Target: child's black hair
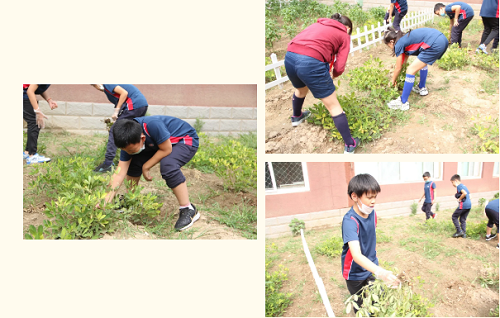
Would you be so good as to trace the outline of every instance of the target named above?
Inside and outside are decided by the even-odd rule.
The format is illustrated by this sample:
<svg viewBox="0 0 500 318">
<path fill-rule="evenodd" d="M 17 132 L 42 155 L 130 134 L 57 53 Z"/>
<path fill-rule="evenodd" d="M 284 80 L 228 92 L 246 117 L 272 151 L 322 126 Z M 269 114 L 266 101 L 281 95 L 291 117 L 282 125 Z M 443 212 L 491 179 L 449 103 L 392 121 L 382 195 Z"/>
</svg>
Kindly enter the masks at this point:
<svg viewBox="0 0 500 318">
<path fill-rule="evenodd" d="M 423 177 L 431 177 L 431 176 L 429 172 L 425 172 L 423 175 Z"/>
<path fill-rule="evenodd" d="M 457 181 L 455 180 L 461 181 L 460 176 L 457 174 L 456 174 L 452 176 L 450 180 L 451 181 Z"/>
<path fill-rule="evenodd" d="M 131 144 L 135 144 L 140 142 L 141 138 L 142 130 L 141 125 L 137 122 L 133 120 L 124 119 L 122 120 L 116 121 L 112 127 L 114 140 L 115 145 L 119 148 L 124 148 Z"/>
<path fill-rule="evenodd" d="M 437 10 L 438 11 L 442 8 L 446 6 L 442 3 L 437 3 L 434 8 L 434 14 Z"/>
<path fill-rule="evenodd" d="M 373 192 L 377 193 L 381 192 L 380 186 L 374 177 L 369 174 L 359 174 L 352 178 L 349 183 L 348 188 L 348 194 L 350 199 L 353 192 L 359 197 L 361 197 L 363 194 Z"/>
<path fill-rule="evenodd" d="M 404 36 L 408 34 L 409 35 L 411 31 L 411 30 L 407 33 L 405 33 L 400 30 L 399 31 L 394 29 L 393 27 L 388 27 L 388 28 L 384 33 L 383 40 L 386 45 L 391 42 L 390 41 L 394 40 L 394 47 L 393 51 L 392 56 L 395 56 L 395 45 L 398 40 Z"/>
<path fill-rule="evenodd" d="M 349 30 L 348 34 L 351 35 L 352 33 L 353 26 L 352 25 L 352 21 L 346 16 L 339 14 L 341 13 L 336 13 L 331 16 L 331 19 L 338 21 L 344 25 L 349 28 Z"/>
</svg>

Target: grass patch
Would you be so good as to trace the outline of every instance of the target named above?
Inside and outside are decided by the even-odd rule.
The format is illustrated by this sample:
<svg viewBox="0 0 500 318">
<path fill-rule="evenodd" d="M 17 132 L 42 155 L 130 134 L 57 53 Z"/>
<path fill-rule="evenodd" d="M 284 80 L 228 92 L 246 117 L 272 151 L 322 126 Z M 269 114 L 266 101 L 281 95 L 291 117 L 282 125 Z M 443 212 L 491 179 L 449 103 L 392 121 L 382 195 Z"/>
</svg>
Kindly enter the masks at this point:
<svg viewBox="0 0 500 318">
<path fill-rule="evenodd" d="M 219 203 L 215 202 L 212 206 L 208 211 L 215 211 L 216 213 L 211 215 L 211 218 L 219 222 L 239 231 L 243 237 L 250 239 L 257 239 L 257 230 L 256 226 L 257 220 L 257 216 L 256 207 L 246 205 L 245 201 L 239 205 L 235 205 L 230 209 L 225 209 L 220 207 Z"/>
</svg>

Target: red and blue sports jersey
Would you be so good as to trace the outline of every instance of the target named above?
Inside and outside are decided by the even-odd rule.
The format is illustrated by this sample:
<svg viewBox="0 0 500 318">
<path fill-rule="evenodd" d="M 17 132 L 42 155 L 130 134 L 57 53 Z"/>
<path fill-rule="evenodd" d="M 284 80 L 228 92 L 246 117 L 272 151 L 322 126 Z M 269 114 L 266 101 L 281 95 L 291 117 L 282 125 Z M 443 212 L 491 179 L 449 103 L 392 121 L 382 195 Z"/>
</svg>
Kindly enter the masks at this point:
<svg viewBox="0 0 500 318">
<path fill-rule="evenodd" d="M 376 253 L 376 234 L 377 216 L 375 210 L 365 219 L 357 214 L 352 207 L 346 214 L 343 219 L 342 226 L 343 250 L 341 258 L 342 274 L 346 280 L 365 280 L 373 274 L 359 265 L 354 261 L 347 242 L 354 241 L 359 241 L 361 252 L 364 256 L 377 265 L 378 265 L 378 259 Z"/>
<path fill-rule="evenodd" d="M 173 145 L 179 143 L 183 143 L 190 146 L 197 147 L 199 146 L 199 139 L 195 129 L 188 123 L 178 118 L 169 116 L 159 116 L 137 117 L 133 119 L 141 125 L 143 132 L 146 137 L 145 146 L 146 147 L 144 151 L 153 150 L 159 150 L 158 145 L 169 139 Z M 133 157 L 121 149 L 120 157 L 120 161 L 128 161 Z"/>
<path fill-rule="evenodd" d="M 117 87 L 115 86 L 120 86 L 128 92 L 127 100 L 124 103 L 129 110 L 137 109 L 142 107 L 149 106 L 145 97 L 134 85 L 128 84 L 103 84 L 105 93 L 109 101 L 115 105 L 116 108 L 120 95 L 112 91 Z"/>
<path fill-rule="evenodd" d="M 434 189 L 436 188 L 436 184 L 432 181 L 430 182 L 426 182 L 424 186 L 425 200 L 424 202 L 427 203 L 432 203 L 432 202 L 434 199 Z"/>
<path fill-rule="evenodd" d="M 445 13 L 451 18 L 449 19 L 454 19 L 455 15 L 455 11 L 452 11 L 452 7 L 456 5 L 461 5 L 460 12 L 458 19 L 459 22 L 467 18 L 475 16 L 474 15 L 474 11 L 471 6 L 463 2 L 454 2 L 450 4 L 448 4 L 445 8 Z"/>
<path fill-rule="evenodd" d="M 483 0 L 483 2 L 480 11 L 480 15 L 481 17 L 494 18 L 499 18 L 499 4 L 498 0 Z"/>
<path fill-rule="evenodd" d="M 417 55 L 427 48 L 431 47 L 434 42 L 438 36 L 443 34 L 441 32 L 435 29 L 429 28 L 420 28 L 411 31 L 398 40 L 395 45 L 395 51 L 396 57 L 404 53 L 408 55 Z"/>
<path fill-rule="evenodd" d="M 457 193 L 461 193 L 461 191 L 462 189 L 466 191 L 467 194 L 465 198 L 465 201 L 461 201 L 460 200 L 458 209 L 471 209 L 471 204 L 470 193 L 466 186 L 463 184 L 459 184 L 457 187 Z"/>
<path fill-rule="evenodd" d="M 495 199 L 497 200 L 493 200 L 488 203 L 485 208 L 488 209 L 492 210 L 498 213 L 499 213 L 499 199 Z"/>
<path fill-rule="evenodd" d="M 38 84 L 38 88 L 35 90 L 35 94 L 41 94 L 47 90 L 51 84 Z M 28 87 L 32 84 L 23 84 L 23 100 L 25 99 L 29 99 L 27 93 L 27 91 Z"/>
<path fill-rule="evenodd" d="M 394 5 L 394 6 L 399 13 L 404 12 L 406 12 L 408 9 L 407 1 L 405 0 L 391 0 L 391 4 L 392 2 Z"/>
</svg>

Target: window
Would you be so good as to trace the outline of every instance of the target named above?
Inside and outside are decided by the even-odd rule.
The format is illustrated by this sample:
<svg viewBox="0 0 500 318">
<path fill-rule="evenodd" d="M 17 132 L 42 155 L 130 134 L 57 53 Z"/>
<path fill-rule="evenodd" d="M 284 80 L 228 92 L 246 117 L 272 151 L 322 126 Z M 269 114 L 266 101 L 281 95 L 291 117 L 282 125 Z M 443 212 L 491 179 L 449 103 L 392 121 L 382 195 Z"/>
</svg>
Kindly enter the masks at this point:
<svg viewBox="0 0 500 318">
<path fill-rule="evenodd" d="M 432 180 L 442 180 L 442 163 L 436 162 L 357 162 L 355 165 L 355 174 L 367 173 L 370 174 L 381 184 L 390 184 L 405 183 L 422 182 L 422 176 L 424 172 L 430 172 Z"/>
<path fill-rule="evenodd" d="M 495 162 L 494 164 L 493 173 L 493 177 L 499 177 L 499 162 Z"/>
<path fill-rule="evenodd" d="M 306 191 L 309 191 L 309 186 L 307 174 L 307 164 L 299 162 L 274 162 L 272 163 L 266 162 L 265 167 L 265 180 L 266 194 L 277 194 Z"/>
<path fill-rule="evenodd" d="M 482 163 L 480 162 L 458 162 L 457 174 L 460 175 L 461 179 L 468 179 L 481 178 L 482 168 Z"/>
</svg>

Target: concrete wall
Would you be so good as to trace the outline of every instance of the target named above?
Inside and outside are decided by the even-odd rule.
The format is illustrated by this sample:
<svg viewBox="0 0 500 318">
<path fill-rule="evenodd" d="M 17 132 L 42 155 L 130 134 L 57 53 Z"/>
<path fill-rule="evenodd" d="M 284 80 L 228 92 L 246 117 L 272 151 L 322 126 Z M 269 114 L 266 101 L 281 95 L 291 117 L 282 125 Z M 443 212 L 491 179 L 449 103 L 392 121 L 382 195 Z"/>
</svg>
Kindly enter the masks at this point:
<svg viewBox="0 0 500 318">
<path fill-rule="evenodd" d="M 208 134 L 221 134 L 225 135 L 252 132 L 257 131 L 257 85 L 136 85 L 146 97 L 149 105 L 148 110 L 149 115 L 166 115 L 181 118 L 193 125 L 198 117 L 205 122 L 202 131 Z M 58 109 L 50 110 L 47 103 L 38 95 L 40 108 L 48 117 L 46 131 L 65 131 L 82 134 L 102 133 L 107 134 L 106 126 L 103 120 L 113 115 L 114 107 L 107 99 L 103 93 L 88 85 L 80 84 L 70 85 L 54 84 L 46 91 L 58 104 Z M 24 128 L 27 125 L 23 120 Z"/>
</svg>

